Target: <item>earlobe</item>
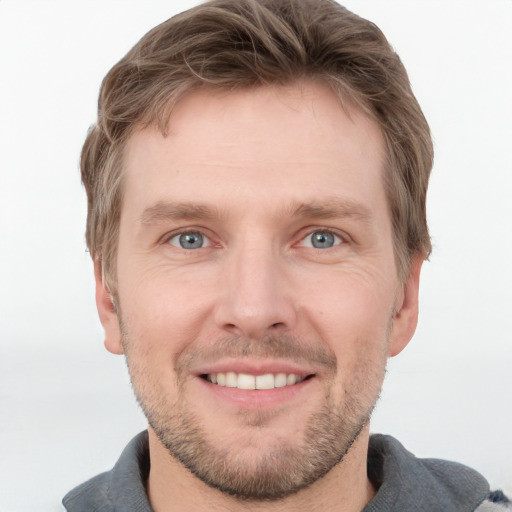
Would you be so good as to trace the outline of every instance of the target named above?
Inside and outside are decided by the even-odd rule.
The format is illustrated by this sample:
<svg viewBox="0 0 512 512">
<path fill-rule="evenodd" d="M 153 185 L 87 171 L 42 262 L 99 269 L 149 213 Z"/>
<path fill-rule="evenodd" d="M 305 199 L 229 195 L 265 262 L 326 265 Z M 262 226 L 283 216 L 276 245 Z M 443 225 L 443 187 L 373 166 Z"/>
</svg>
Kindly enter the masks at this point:
<svg viewBox="0 0 512 512">
<path fill-rule="evenodd" d="M 390 338 L 389 349 L 389 357 L 393 357 L 401 352 L 407 345 L 411 339 L 416 329 L 418 318 L 418 303 L 419 281 L 422 264 L 424 259 L 421 254 L 414 257 L 411 262 L 408 276 L 397 297 Z"/>
<path fill-rule="evenodd" d="M 117 312 L 112 295 L 104 278 L 101 260 L 97 259 L 94 264 L 94 268 L 96 285 L 96 302 L 100 320 L 104 329 L 105 335 L 105 346 L 109 352 L 120 355 L 123 354 L 123 350 L 120 326 Z"/>
</svg>

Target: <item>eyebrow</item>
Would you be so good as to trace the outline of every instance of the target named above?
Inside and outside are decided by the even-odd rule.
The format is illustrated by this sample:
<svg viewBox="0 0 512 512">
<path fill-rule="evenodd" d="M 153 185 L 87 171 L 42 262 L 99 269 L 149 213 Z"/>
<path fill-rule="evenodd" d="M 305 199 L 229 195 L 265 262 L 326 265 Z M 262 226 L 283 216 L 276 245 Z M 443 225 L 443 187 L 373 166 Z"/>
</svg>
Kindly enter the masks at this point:
<svg viewBox="0 0 512 512">
<path fill-rule="evenodd" d="M 372 220 L 373 216 L 369 208 L 351 200 L 334 197 L 320 201 L 302 202 L 294 202 L 283 210 L 293 217 L 299 219 L 307 218 L 316 219 L 351 218 L 368 223 Z M 145 225 L 150 225 L 162 222 L 184 220 L 211 220 L 223 217 L 219 208 L 204 204 L 187 202 L 169 202 L 161 201 L 150 207 L 146 208 L 140 217 L 140 224 Z"/>
<path fill-rule="evenodd" d="M 316 218 L 320 219 L 345 218 L 354 218 L 369 224 L 373 217 L 371 210 L 363 204 L 347 199 L 337 198 L 327 198 L 319 202 L 303 202 L 292 205 L 291 213 L 294 217 L 303 218 Z"/>
<path fill-rule="evenodd" d="M 200 204 L 184 202 L 159 202 L 154 205 L 144 210 L 140 217 L 140 223 L 143 225 L 149 225 L 163 221 L 184 220 L 210 220 L 214 218 L 218 218 L 220 215 L 217 209 L 212 208 L 211 206 Z"/>
</svg>

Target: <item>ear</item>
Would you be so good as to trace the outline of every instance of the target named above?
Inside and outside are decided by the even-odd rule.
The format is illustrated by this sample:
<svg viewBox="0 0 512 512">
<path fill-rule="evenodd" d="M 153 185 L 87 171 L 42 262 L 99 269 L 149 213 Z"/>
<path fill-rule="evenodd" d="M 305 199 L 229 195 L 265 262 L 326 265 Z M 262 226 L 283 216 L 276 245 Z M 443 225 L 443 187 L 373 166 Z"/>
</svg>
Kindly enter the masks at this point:
<svg viewBox="0 0 512 512">
<path fill-rule="evenodd" d="M 112 296 L 105 280 L 101 260 L 97 259 L 94 264 L 94 269 L 96 285 L 96 302 L 100 320 L 104 329 L 105 335 L 105 339 L 104 344 L 108 351 L 114 354 L 123 354 L 123 348 L 121 338 L 121 332 L 117 313 Z"/>
<path fill-rule="evenodd" d="M 392 357 L 400 353 L 407 345 L 411 339 L 416 329 L 418 317 L 418 297 L 420 272 L 424 258 L 422 254 L 418 254 L 412 259 L 406 281 L 402 284 L 396 301 L 389 346 L 389 357 Z"/>
</svg>

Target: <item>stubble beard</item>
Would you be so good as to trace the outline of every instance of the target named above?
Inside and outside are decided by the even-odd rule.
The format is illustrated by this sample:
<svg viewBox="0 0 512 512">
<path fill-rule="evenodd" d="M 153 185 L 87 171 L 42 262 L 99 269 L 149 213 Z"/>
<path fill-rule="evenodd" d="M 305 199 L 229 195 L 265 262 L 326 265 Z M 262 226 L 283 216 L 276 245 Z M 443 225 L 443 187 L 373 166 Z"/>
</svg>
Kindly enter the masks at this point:
<svg viewBox="0 0 512 512">
<path fill-rule="evenodd" d="M 132 342 L 123 328 L 123 343 L 133 388 L 138 401 L 151 427 L 170 455 L 206 484 L 238 499 L 254 501 L 270 501 L 282 499 L 306 488 L 323 477 L 343 460 L 362 431 L 368 424 L 379 395 L 385 371 L 385 360 L 372 361 L 362 356 L 351 380 L 343 394 L 344 398 L 338 404 L 339 397 L 330 387 L 326 388 L 323 403 L 311 415 L 305 426 L 302 440 L 288 439 L 268 450 L 255 455 L 252 449 L 249 461 L 234 438 L 230 446 L 221 446 L 213 440 L 187 401 L 185 393 L 179 393 L 175 402 L 171 405 L 160 391 L 160 386 L 143 365 L 137 364 L 137 357 L 131 357 Z M 287 337 L 277 337 L 257 341 L 232 339 L 219 343 L 220 347 L 231 347 L 230 355 L 238 354 L 273 357 L 293 353 L 298 341 Z M 246 427 L 264 428 L 271 420 L 271 415 L 261 412 L 246 415 Z M 335 353 L 325 350 L 320 354 L 332 372 L 332 381 L 336 373 L 337 365 Z M 184 384 L 177 369 L 179 389 Z M 188 366 L 188 361 L 183 357 L 182 370 Z"/>
</svg>

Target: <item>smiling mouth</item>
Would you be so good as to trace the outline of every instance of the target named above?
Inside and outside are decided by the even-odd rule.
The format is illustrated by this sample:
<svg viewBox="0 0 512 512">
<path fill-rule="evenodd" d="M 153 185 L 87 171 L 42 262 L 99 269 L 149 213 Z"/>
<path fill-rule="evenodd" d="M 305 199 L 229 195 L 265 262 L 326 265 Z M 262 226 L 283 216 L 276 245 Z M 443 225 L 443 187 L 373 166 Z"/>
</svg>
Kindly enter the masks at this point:
<svg viewBox="0 0 512 512">
<path fill-rule="evenodd" d="M 234 372 L 220 372 L 200 375 L 202 378 L 213 384 L 224 387 L 236 388 L 246 390 L 267 390 L 277 388 L 281 388 L 298 384 L 313 377 L 315 375 L 308 375 L 305 377 L 292 373 L 283 373 L 254 375 Z"/>
</svg>

